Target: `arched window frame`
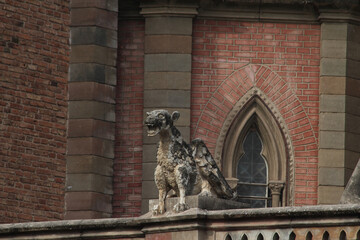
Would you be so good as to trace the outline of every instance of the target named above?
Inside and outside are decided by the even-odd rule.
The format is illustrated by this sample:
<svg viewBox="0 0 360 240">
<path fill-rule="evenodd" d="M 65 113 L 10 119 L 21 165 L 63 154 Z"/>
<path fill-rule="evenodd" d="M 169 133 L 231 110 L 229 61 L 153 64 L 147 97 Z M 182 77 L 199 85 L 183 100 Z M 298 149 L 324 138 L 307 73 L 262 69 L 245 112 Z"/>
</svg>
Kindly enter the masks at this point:
<svg viewBox="0 0 360 240">
<path fill-rule="evenodd" d="M 266 104 L 258 95 L 254 95 L 250 98 L 248 98 L 246 104 L 242 104 L 241 108 L 233 108 L 237 111 L 235 115 L 233 111 L 230 115 L 231 125 L 222 129 L 222 133 L 226 132 L 226 136 L 223 143 L 217 144 L 215 156 L 219 156 L 219 151 L 221 151 L 221 162 L 224 175 L 229 179 L 236 178 L 236 170 L 237 162 L 243 152 L 242 143 L 251 126 L 256 125 L 259 131 L 258 132 L 263 142 L 263 149 L 262 154 L 268 162 L 268 174 L 269 184 L 276 187 L 272 190 L 279 199 L 281 206 L 291 205 L 290 196 L 288 197 L 292 183 L 288 179 L 291 174 L 287 174 L 289 167 L 289 151 L 288 146 L 289 139 L 284 136 L 284 123 L 281 128 L 278 119 L 274 117 L 274 107 Z M 284 186 L 285 183 L 285 187 L 279 192 L 279 186 Z"/>
<path fill-rule="evenodd" d="M 268 200 L 269 194 L 268 187 L 269 183 L 268 172 L 268 166 L 266 158 L 264 157 L 262 153 L 264 148 L 263 147 L 263 143 L 257 127 L 254 123 L 248 130 L 248 131 L 245 135 L 245 136 L 241 145 L 241 154 L 239 158 L 237 159 L 236 164 L 237 171 L 236 175 L 238 179 L 238 184 L 240 185 L 244 184 L 251 187 L 252 186 L 265 187 L 265 191 L 264 196 L 258 196 L 253 195 L 253 196 L 248 195 L 249 193 L 244 195 L 239 193 L 239 197 L 252 201 L 251 200 L 259 201 L 264 203 L 264 207 L 268 206 L 269 198 Z M 265 171 L 266 171 L 265 176 L 264 183 L 256 182 L 242 182 L 242 181 L 239 177 L 239 171 L 238 173 L 239 166 L 244 156 L 247 151 L 245 150 L 244 150 L 246 142 L 248 137 L 251 132 L 255 133 L 257 138 L 260 142 L 261 147 L 261 151 L 259 152 L 258 152 L 254 150 L 247 149 L 250 150 L 247 154 L 260 154 L 261 159 L 264 161 Z M 248 162 L 252 165 L 253 163 Z"/>
</svg>

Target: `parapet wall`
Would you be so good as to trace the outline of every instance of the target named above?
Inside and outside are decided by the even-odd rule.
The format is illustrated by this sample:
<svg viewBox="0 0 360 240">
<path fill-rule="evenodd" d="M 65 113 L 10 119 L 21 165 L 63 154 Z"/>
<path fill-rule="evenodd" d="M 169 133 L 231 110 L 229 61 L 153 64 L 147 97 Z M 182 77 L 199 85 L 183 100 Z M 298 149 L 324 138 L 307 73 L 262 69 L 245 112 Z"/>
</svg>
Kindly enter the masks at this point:
<svg viewBox="0 0 360 240">
<path fill-rule="evenodd" d="M 0 239 L 188 239 L 219 239 L 223 240 L 236 239 L 298 239 L 359 239 L 360 231 L 360 205 L 329 205 L 323 206 L 292 207 L 259 209 L 242 209 L 215 211 L 209 211 L 193 208 L 183 213 L 153 217 L 149 214 L 136 218 L 126 218 L 90 220 L 75 220 L 31 223 L 6 224 L 0 225 Z"/>
</svg>

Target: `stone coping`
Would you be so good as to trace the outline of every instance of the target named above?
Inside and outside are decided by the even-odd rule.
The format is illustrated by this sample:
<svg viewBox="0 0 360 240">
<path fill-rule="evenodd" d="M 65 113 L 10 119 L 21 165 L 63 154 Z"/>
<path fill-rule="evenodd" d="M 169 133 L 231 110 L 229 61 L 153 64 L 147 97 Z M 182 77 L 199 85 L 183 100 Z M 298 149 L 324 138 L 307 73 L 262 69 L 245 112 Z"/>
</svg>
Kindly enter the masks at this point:
<svg viewBox="0 0 360 240">
<path fill-rule="evenodd" d="M 148 225 L 152 225 L 156 223 L 168 223 L 172 224 L 178 222 L 184 222 L 196 220 L 218 221 L 227 220 L 232 221 L 241 220 L 239 221 L 247 220 L 276 218 L 277 219 L 286 219 L 290 220 L 299 218 L 316 219 L 320 218 L 323 219 L 327 218 L 331 219 L 341 217 L 345 217 L 358 219 L 357 224 L 360 222 L 359 216 L 360 212 L 360 204 L 350 204 L 348 205 L 331 205 L 292 207 L 264 208 L 262 209 L 237 209 L 210 211 L 194 208 L 188 210 L 182 213 L 174 214 L 167 213 L 161 216 L 152 216 L 150 212 L 140 217 L 132 218 L 119 218 L 97 219 L 75 220 L 64 220 L 58 221 L 36 222 L 5 224 L 0 224 L 0 235 L 33 232 L 62 231 L 94 230 L 117 229 L 136 229 L 140 230 Z"/>
</svg>

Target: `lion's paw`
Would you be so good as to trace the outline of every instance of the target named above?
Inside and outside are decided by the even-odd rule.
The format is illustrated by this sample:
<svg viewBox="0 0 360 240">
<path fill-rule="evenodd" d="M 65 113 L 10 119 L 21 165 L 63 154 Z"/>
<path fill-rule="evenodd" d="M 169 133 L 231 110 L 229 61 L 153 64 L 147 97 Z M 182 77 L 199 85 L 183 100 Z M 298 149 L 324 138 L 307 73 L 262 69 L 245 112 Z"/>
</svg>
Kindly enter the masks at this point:
<svg viewBox="0 0 360 240">
<path fill-rule="evenodd" d="M 199 195 L 199 196 L 208 197 L 212 197 L 213 194 L 209 191 L 205 190 L 203 190 Z"/>
<path fill-rule="evenodd" d="M 155 205 L 153 209 L 152 210 L 153 215 L 161 215 L 165 213 L 165 208 L 160 206 L 161 205 Z"/>
<path fill-rule="evenodd" d="M 173 210 L 177 213 L 182 212 L 188 209 L 189 209 L 188 205 L 184 203 L 177 203 L 174 207 L 174 208 Z"/>
</svg>

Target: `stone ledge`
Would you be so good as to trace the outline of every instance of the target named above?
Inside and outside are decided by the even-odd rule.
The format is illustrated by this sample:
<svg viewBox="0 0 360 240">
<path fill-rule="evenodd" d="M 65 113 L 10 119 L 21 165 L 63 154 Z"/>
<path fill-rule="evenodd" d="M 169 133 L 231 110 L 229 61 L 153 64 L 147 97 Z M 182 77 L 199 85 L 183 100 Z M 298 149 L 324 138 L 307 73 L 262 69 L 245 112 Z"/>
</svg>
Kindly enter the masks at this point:
<svg viewBox="0 0 360 240">
<path fill-rule="evenodd" d="M 351 205 L 304 206 L 300 207 L 287 207 L 256 209 L 237 209 L 218 211 L 209 211 L 193 208 L 181 213 L 168 216 L 149 217 L 98 219 L 53 221 L 7 224 L 0 224 L 0 239 L 115 239 L 123 238 L 150 239 L 151 233 L 164 233 L 175 232 L 186 233 L 190 230 L 211 232 L 228 230 L 235 231 L 241 231 L 245 229 L 250 229 L 256 231 L 271 230 L 274 232 L 280 228 L 289 230 L 289 232 L 297 228 L 302 231 L 310 228 L 349 227 L 354 226 L 357 232 L 360 221 L 359 219 L 360 207 L 359 203 Z M 185 239 L 183 238 L 172 238 L 175 239 Z"/>
<path fill-rule="evenodd" d="M 185 201 L 189 208 L 197 208 L 207 210 L 219 210 L 236 209 L 249 208 L 249 204 L 234 201 L 212 197 L 211 197 L 195 195 L 193 196 L 187 196 Z M 165 203 L 165 207 L 168 212 L 172 211 L 173 207 L 179 202 L 179 198 L 177 197 L 173 197 L 175 198 L 167 198 Z M 154 206 L 158 204 L 158 199 L 154 199 L 149 201 L 149 208 L 150 210 L 154 208 Z"/>
</svg>

